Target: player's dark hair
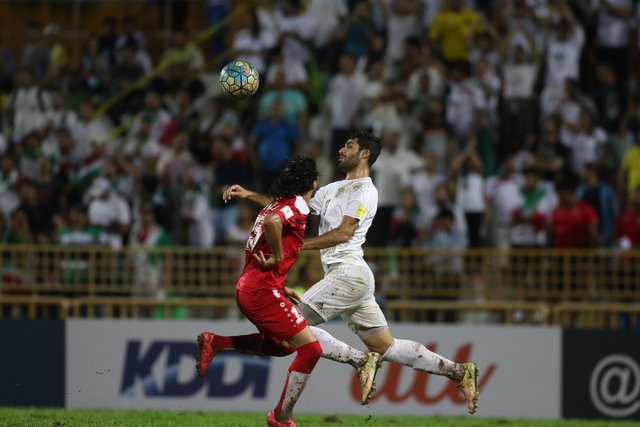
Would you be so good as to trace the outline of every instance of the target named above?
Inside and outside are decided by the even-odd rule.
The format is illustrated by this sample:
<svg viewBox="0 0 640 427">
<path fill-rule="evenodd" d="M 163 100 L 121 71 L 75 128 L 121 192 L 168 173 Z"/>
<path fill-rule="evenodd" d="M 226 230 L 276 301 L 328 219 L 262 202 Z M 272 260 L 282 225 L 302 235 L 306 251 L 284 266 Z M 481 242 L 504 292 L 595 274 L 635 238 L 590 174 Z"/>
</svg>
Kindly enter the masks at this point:
<svg viewBox="0 0 640 427">
<path fill-rule="evenodd" d="M 318 178 L 318 173 L 314 159 L 296 156 L 290 159 L 283 170 L 277 175 L 270 186 L 269 195 L 275 198 L 284 198 L 296 195 L 301 195 L 312 189 L 313 183 Z"/>
<path fill-rule="evenodd" d="M 381 151 L 381 140 L 370 133 L 366 131 L 361 130 L 355 132 L 351 134 L 350 139 L 357 139 L 360 150 L 367 149 L 371 152 L 368 160 L 369 168 L 373 165 L 377 159 Z"/>
</svg>

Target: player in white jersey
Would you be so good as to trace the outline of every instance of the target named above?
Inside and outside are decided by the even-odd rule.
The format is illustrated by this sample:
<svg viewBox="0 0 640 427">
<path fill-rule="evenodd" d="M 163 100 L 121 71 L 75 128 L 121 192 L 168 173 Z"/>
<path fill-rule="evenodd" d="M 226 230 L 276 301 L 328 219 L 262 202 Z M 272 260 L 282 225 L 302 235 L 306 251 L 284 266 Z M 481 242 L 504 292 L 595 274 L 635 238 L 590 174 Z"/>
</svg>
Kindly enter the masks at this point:
<svg viewBox="0 0 640 427">
<path fill-rule="evenodd" d="M 312 327 L 313 332 L 321 343 L 324 357 L 354 366 L 357 370 L 363 388 L 362 403 L 369 401 L 374 385 L 375 374 L 380 365 L 380 359 L 401 364 L 417 370 L 447 377 L 456 382 L 466 399 L 468 412 L 476 412 L 479 393 L 477 386 L 478 369 L 474 362 L 455 363 L 429 350 L 419 342 L 393 338 L 384 315 L 374 297 L 374 276 L 363 257 L 362 245 L 377 209 L 377 191 L 370 177 L 370 169 L 380 153 L 381 147 L 380 140 L 369 133 L 360 131 L 354 134 L 339 151 L 339 169 L 346 174 L 347 179 L 329 184 L 319 189 L 310 202 L 311 213 L 320 215 L 319 235 L 306 240 L 302 249 L 320 249 L 325 277 L 305 292 L 299 307 L 310 325 L 317 325 L 340 315 L 368 348 L 368 353 L 357 350 L 338 340 L 322 329 Z M 233 185 L 224 192 L 225 201 L 236 197 L 249 199 L 264 206 L 271 201 L 268 196 L 249 191 L 237 185 Z"/>
</svg>

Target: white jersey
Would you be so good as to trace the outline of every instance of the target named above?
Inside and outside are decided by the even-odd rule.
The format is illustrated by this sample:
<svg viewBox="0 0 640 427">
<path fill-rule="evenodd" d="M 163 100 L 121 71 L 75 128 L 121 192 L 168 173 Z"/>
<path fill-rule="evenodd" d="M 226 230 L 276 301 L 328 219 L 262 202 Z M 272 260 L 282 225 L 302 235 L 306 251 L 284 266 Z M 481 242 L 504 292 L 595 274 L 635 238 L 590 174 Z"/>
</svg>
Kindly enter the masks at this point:
<svg viewBox="0 0 640 427">
<path fill-rule="evenodd" d="M 365 241 L 366 234 L 376 213 L 378 201 L 378 193 L 370 177 L 334 182 L 320 188 L 310 202 L 311 214 L 320 215 L 319 234 L 323 234 L 337 228 L 341 223 L 344 216 L 349 216 L 359 220 L 359 226 L 347 242 L 321 250 L 321 260 L 326 271 L 329 265 L 345 262 L 359 264 L 365 264 L 362 247 Z"/>
</svg>

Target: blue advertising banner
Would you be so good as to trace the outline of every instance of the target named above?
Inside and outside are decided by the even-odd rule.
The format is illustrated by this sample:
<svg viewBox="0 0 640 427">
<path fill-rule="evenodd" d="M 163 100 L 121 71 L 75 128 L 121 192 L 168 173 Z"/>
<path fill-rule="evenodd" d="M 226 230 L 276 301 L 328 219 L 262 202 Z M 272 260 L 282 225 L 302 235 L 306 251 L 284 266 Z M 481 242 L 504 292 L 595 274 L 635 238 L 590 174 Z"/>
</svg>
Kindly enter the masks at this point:
<svg viewBox="0 0 640 427">
<path fill-rule="evenodd" d="M 63 407 L 65 403 L 64 395 L 65 391 L 65 326 L 63 320 L 42 320 L 2 319 L 0 325 L 0 406 L 32 406 Z"/>
</svg>

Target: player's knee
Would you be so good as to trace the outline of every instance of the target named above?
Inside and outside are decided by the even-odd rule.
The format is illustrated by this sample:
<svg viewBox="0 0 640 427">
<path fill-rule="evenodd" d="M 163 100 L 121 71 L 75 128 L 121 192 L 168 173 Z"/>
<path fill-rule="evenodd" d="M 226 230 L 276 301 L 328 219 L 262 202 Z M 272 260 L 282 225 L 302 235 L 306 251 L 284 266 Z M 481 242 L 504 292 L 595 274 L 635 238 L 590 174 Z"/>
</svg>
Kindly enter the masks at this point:
<svg viewBox="0 0 640 427">
<path fill-rule="evenodd" d="M 323 353 L 321 345 L 319 341 L 314 341 L 302 346 L 297 349 L 299 355 L 304 358 L 311 361 L 316 361 L 321 358 Z"/>
</svg>

